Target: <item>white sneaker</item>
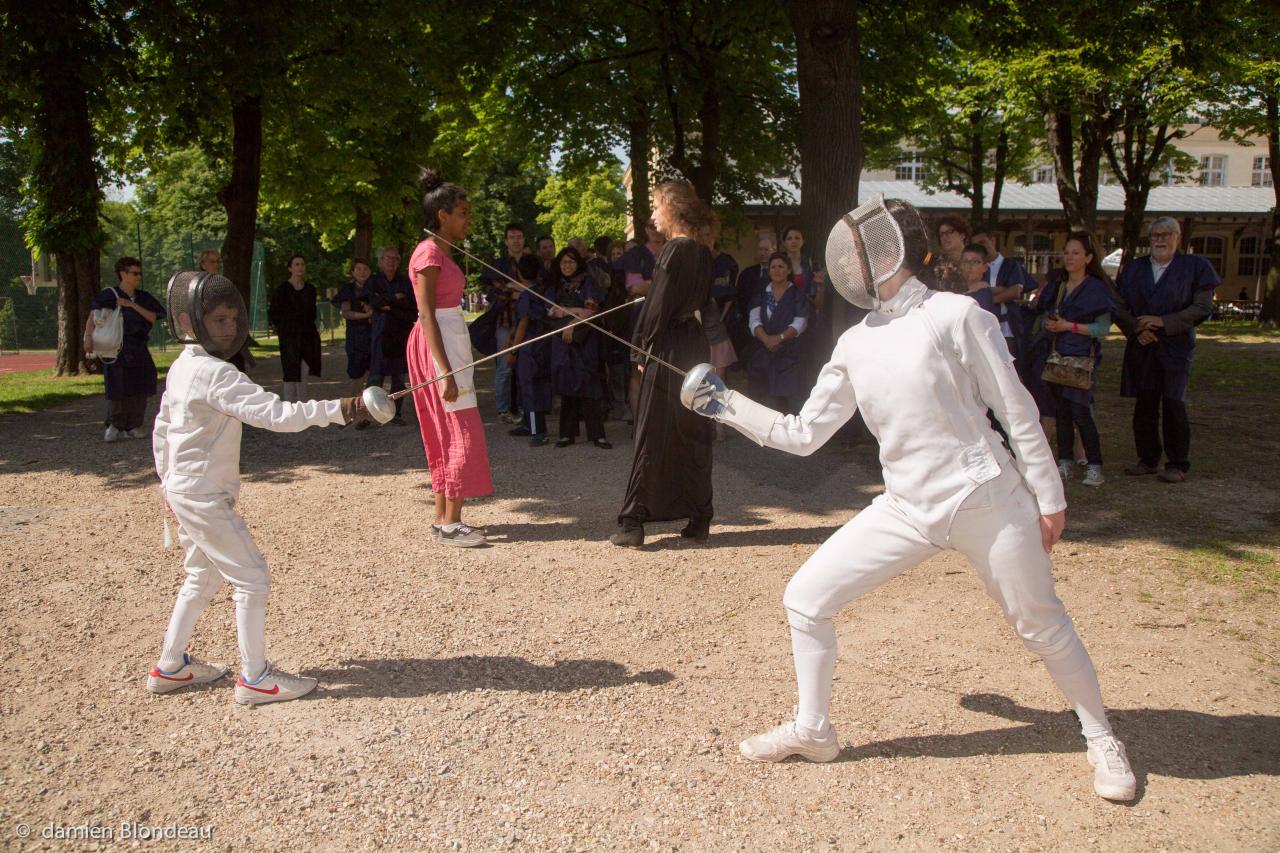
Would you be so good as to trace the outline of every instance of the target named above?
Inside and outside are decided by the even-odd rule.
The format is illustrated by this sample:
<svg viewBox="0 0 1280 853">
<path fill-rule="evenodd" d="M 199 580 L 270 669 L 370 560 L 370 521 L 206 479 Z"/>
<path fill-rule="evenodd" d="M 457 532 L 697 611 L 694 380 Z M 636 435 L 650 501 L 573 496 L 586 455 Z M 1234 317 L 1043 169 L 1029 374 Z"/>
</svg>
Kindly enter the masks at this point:
<svg viewBox="0 0 1280 853">
<path fill-rule="evenodd" d="M 430 525 L 430 537 L 432 541 L 440 541 L 441 537 L 441 525 L 433 524 Z"/>
<path fill-rule="evenodd" d="M 1072 476 L 1072 463 L 1067 460 L 1059 460 L 1058 467 L 1061 479 L 1065 482 L 1070 480 Z"/>
<path fill-rule="evenodd" d="M 139 428 L 134 428 L 125 433 L 128 437 L 136 439 L 143 439 L 147 437 L 147 433 Z"/>
<path fill-rule="evenodd" d="M 834 728 L 829 728 L 827 736 L 819 738 L 790 721 L 769 731 L 744 740 L 740 745 L 740 752 L 748 759 L 761 762 L 777 762 L 796 754 L 813 762 L 829 762 L 838 756 L 840 748 Z"/>
<path fill-rule="evenodd" d="M 1082 481 L 1084 486 L 1100 486 L 1105 483 L 1105 479 L 1102 473 L 1102 466 L 1090 464 L 1087 467 L 1085 475 Z"/>
<path fill-rule="evenodd" d="M 1123 744 L 1113 736 L 1105 736 L 1088 740 L 1087 759 L 1095 769 L 1094 782 L 1095 792 L 1101 797 L 1109 800 L 1125 802 L 1133 800 L 1136 792 L 1136 779 L 1130 767 Z"/>
<path fill-rule="evenodd" d="M 105 431 L 104 437 L 104 441 L 108 443 L 113 443 L 128 439 L 128 434 L 119 430 L 113 426 L 108 426 Z"/>
<path fill-rule="evenodd" d="M 238 704 L 262 704 L 292 700 L 310 693 L 318 684 L 315 678 L 293 675 L 276 669 L 269 661 L 264 673 L 253 681 L 246 681 L 242 673 L 237 678 L 234 697 Z"/>
<path fill-rule="evenodd" d="M 184 653 L 184 665 L 174 672 L 164 672 L 155 664 L 147 677 L 146 688 L 149 692 L 156 694 L 168 693 L 185 687 L 207 683 L 218 680 L 226 674 L 226 668 L 201 661 Z"/>
<path fill-rule="evenodd" d="M 487 540 L 482 532 L 460 522 L 454 525 L 445 525 L 440 528 L 438 541 L 442 544 L 457 547 L 471 548 L 487 544 Z"/>
</svg>

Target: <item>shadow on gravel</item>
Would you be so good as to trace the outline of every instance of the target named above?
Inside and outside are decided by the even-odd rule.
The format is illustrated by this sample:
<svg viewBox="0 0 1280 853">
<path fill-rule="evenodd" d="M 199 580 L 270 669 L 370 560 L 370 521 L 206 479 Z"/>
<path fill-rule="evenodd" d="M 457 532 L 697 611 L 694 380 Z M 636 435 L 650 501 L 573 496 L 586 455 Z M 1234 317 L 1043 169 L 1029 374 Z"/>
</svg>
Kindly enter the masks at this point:
<svg viewBox="0 0 1280 853">
<path fill-rule="evenodd" d="M 1280 776 L 1280 717 L 1255 714 L 1218 715 L 1190 710 L 1134 708 L 1107 711 L 1110 718 L 1125 746 L 1142 792 L 1148 774 L 1190 779 L 1214 779 L 1252 775 Z M 998 694 L 971 694 L 961 697 L 960 704 L 965 709 L 1028 724 L 1022 727 L 880 740 L 844 749 L 839 759 L 849 761 L 872 757 L 900 756 L 963 757 L 979 755 L 1080 752 L 1083 761 L 1084 745 L 1073 711 L 1048 711 L 1026 707 Z"/>
<path fill-rule="evenodd" d="M 322 696 L 346 698 L 377 697 L 411 697 L 485 689 L 530 692 L 566 692 L 595 688 L 614 688 L 633 684 L 662 685 L 674 680 L 673 673 L 661 669 L 629 674 L 623 665 L 612 661 L 584 659 L 557 661 L 551 666 L 536 664 L 522 658 L 502 656 L 465 656 L 445 659 L 405 659 L 347 660 L 338 668 L 308 670 L 305 674 L 320 679 Z"/>
</svg>

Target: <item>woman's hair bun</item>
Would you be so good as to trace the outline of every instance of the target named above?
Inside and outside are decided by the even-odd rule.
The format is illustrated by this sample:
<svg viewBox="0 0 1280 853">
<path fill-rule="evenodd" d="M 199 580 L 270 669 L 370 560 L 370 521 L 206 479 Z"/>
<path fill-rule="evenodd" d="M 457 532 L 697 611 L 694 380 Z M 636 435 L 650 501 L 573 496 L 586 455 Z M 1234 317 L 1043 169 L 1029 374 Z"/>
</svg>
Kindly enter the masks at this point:
<svg viewBox="0 0 1280 853">
<path fill-rule="evenodd" d="M 445 183 L 444 178 L 438 170 L 428 167 L 421 167 L 419 173 L 419 183 L 421 191 L 425 194 L 432 192 L 441 186 Z"/>
</svg>

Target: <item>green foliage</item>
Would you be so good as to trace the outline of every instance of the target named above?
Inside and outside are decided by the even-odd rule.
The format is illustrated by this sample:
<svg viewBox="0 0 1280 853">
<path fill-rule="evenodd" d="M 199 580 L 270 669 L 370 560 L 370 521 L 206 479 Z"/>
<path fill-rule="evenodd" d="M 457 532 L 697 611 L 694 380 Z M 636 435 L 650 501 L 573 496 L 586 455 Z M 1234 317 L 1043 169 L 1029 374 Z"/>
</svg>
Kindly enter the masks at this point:
<svg viewBox="0 0 1280 853">
<path fill-rule="evenodd" d="M 520 224 L 525 230 L 527 243 L 532 246 L 539 233 L 538 225 L 541 209 L 536 197 L 548 179 L 548 171 L 545 166 L 526 168 L 519 159 L 513 159 L 493 163 L 486 174 L 467 184 L 473 217 L 468 234 L 467 242 L 469 251 L 488 261 L 505 255 L 504 230 L 508 223 Z M 470 270 L 478 279 L 479 271 L 471 266 Z"/>
<path fill-rule="evenodd" d="M 547 210 L 538 216 L 538 223 L 549 226 L 558 246 L 562 246 L 572 237 L 581 237 L 590 245 L 597 236 L 607 235 L 620 240 L 626 225 L 626 199 L 622 182 L 622 169 L 616 162 L 588 171 L 573 173 L 564 172 L 548 177 L 545 187 L 537 193 L 536 201 Z"/>
</svg>

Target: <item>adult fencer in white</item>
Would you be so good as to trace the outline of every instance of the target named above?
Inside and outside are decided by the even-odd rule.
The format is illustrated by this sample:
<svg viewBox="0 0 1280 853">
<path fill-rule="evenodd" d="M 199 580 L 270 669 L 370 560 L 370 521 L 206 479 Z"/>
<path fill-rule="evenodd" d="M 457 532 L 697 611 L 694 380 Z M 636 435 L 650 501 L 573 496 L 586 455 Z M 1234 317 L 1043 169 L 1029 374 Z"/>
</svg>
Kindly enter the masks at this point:
<svg viewBox="0 0 1280 853">
<path fill-rule="evenodd" d="M 147 690 L 160 694 L 221 679 L 227 669 L 192 657 L 186 650 L 198 619 L 225 579 L 233 586 L 241 664 L 233 697 L 240 704 L 261 704 L 298 698 L 314 689 L 317 679 L 283 672 L 267 661 L 265 647 L 265 610 L 271 580 L 267 564 L 234 506 L 240 490 L 240 450 L 242 423 L 277 432 L 295 432 L 314 426 L 371 421 L 360 397 L 320 401 L 286 402 L 255 383 L 227 360 L 242 350 L 247 337 L 247 313 L 242 299 L 231 281 L 215 273 L 177 273 L 168 285 L 168 315 L 174 336 L 186 346 L 170 369 L 153 431 L 153 453 L 166 502 L 179 524 L 179 540 L 185 552 L 186 579 L 178 594 L 159 658 L 147 678 Z"/>
<path fill-rule="evenodd" d="M 1027 648 L 1039 655 L 1080 719 L 1097 795 L 1124 802 L 1135 796 L 1136 783 L 1124 749 L 1108 723 L 1094 666 L 1053 586 L 1050 552 L 1064 530 L 1066 505 L 1061 479 L 1039 422 L 1034 401 L 1019 380 L 995 318 L 967 296 L 931 291 L 918 277 L 929 254 L 927 231 L 917 210 L 906 202 L 876 198 L 840 219 L 827 242 L 828 275 L 838 293 L 871 313 L 842 335 L 798 416 L 783 415 L 732 391 L 703 365 L 689 373 L 681 397 L 691 409 L 734 427 L 758 444 L 806 456 L 823 446 L 858 409 L 879 443 L 885 491 L 816 550 L 789 582 L 783 600 L 791 630 L 799 700 L 795 719 L 741 743 L 742 754 L 755 761 L 778 761 L 795 754 L 819 762 L 835 759 L 840 748 L 828 714 L 837 650 L 833 616 L 848 603 L 946 548 L 963 552 Z M 988 422 L 988 408 L 1006 429 L 1012 456 Z"/>
</svg>

